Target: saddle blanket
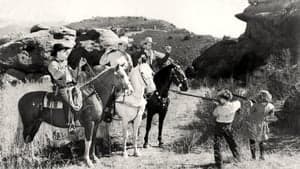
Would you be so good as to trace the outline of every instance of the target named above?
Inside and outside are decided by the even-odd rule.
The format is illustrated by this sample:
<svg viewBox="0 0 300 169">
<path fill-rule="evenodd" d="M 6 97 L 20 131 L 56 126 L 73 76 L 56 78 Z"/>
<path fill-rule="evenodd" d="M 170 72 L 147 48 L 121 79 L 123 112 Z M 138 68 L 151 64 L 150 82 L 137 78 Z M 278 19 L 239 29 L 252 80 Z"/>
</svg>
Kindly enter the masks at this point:
<svg viewBox="0 0 300 169">
<path fill-rule="evenodd" d="M 63 109 L 63 103 L 61 98 L 57 96 L 54 95 L 54 93 L 46 93 L 43 100 L 43 106 L 44 108 L 59 109 Z"/>
</svg>

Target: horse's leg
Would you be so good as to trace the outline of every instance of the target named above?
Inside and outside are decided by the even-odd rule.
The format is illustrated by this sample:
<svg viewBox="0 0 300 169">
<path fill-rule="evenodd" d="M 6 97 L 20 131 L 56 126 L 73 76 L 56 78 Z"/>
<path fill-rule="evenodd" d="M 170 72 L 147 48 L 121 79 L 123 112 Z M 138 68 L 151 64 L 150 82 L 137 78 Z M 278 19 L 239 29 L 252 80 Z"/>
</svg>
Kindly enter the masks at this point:
<svg viewBox="0 0 300 169">
<path fill-rule="evenodd" d="M 24 126 L 23 133 L 24 142 L 27 143 L 32 142 L 36 134 L 40 127 L 42 121 L 40 120 L 35 120 L 32 124 L 28 126 Z"/>
<path fill-rule="evenodd" d="M 148 110 L 147 118 L 146 127 L 146 131 L 144 139 L 144 143 L 143 148 L 148 148 L 148 138 L 151 127 L 151 125 L 154 114 L 152 111 Z"/>
<path fill-rule="evenodd" d="M 127 145 L 128 130 L 128 120 L 124 118 L 122 119 L 123 131 L 123 157 L 127 158 L 128 156 L 127 150 L 127 146 L 126 143 Z"/>
<path fill-rule="evenodd" d="M 95 153 L 96 136 L 99 124 L 98 120 L 97 122 L 96 120 L 94 127 L 92 139 L 91 151 L 91 155 L 93 162 L 97 163 L 98 161 L 99 163 L 99 160 Z"/>
<path fill-rule="evenodd" d="M 24 142 L 27 143 L 24 148 L 26 152 L 30 152 L 30 156 L 34 159 L 36 158 L 35 155 L 34 150 L 35 152 L 34 145 L 30 142 L 32 142 L 35 136 L 39 129 L 42 122 L 43 121 L 37 120 L 32 123 L 32 124 L 28 126 L 29 125 L 24 126 L 23 130 L 23 134 Z"/>
<path fill-rule="evenodd" d="M 94 126 L 95 125 L 94 122 L 90 121 L 83 124 L 83 125 L 85 129 L 85 149 L 84 153 L 83 158 L 87 164 L 89 168 L 94 166 L 91 160 L 89 155 L 90 155 L 91 144 L 92 142 L 92 137 Z"/>
<path fill-rule="evenodd" d="M 167 111 L 161 111 L 163 112 L 159 113 L 159 124 L 158 128 L 159 132 L 158 130 L 158 136 L 159 146 L 160 148 L 163 144 L 162 139 L 162 133 L 164 120 L 166 115 Z"/>
<path fill-rule="evenodd" d="M 139 151 L 138 150 L 137 142 L 138 138 L 138 132 L 140 125 L 140 124 L 142 120 L 142 116 L 144 111 L 143 107 L 142 109 L 141 107 L 139 111 L 138 109 L 138 113 L 136 118 L 133 123 L 133 129 L 134 139 L 133 137 L 134 141 L 133 139 L 134 149 L 134 156 L 138 156 L 137 157 L 141 155 Z"/>
</svg>

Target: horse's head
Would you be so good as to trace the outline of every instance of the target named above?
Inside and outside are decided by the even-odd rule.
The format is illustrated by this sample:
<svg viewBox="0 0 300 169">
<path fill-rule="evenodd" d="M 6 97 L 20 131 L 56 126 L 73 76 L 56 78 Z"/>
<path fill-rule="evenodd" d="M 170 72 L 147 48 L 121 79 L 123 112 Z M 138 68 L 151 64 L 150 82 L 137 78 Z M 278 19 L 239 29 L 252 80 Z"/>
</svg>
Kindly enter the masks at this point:
<svg viewBox="0 0 300 169">
<path fill-rule="evenodd" d="M 130 82 L 129 78 L 124 69 L 122 66 L 117 65 L 114 69 L 115 78 L 114 81 L 115 85 L 118 91 L 123 91 L 127 93 L 127 94 L 131 94 L 133 92 L 133 88 L 131 83 Z"/>
<path fill-rule="evenodd" d="M 156 86 L 153 79 L 154 79 L 153 77 L 154 73 L 150 66 L 146 63 L 142 63 L 137 66 L 142 80 L 145 85 L 145 90 L 146 94 L 151 94 L 156 90 Z"/>
<path fill-rule="evenodd" d="M 181 91 L 187 91 L 188 89 L 188 81 L 184 72 L 180 65 L 173 63 L 172 62 L 173 67 L 171 71 L 171 77 L 173 82 L 179 87 Z"/>
</svg>

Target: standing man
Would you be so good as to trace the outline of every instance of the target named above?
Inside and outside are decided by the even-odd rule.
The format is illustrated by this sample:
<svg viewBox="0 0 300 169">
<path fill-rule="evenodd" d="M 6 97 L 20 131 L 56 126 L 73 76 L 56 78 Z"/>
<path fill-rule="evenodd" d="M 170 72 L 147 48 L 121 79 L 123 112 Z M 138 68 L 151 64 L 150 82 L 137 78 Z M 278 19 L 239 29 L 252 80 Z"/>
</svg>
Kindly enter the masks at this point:
<svg viewBox="0 0 300 169">
<path fill-rule="evenodd" d="M 218 95 L 219 105 L 215 108 L 213 112 L 213 116 L 216 118 L 215 133 L 214 140 L 214 153 L 216 165 L 218 169 L 223 169 L 223 162 L 222 155 L 220 151 L 221 147 L 221 141 L 223 137 L 224 137 L 227 143 L 228 143 L 234 157 L 237 161 L 240 161 L 240 154 L 238 150 L 238 146 L 236 142 L 233 137 L 232 123 L 234 119 L 236 112 L 241 108 L 241 104 L 240 101 L 236 100 L 237 101 L 231 101 L 233 96 L 231 92 L 228 90 L 222 90 L 222 91 L 218 93 Z"/>
<path fill-rule="evenodd" d="M 142 50 L 140 54 L 139 58 L 146 60 L 147 63 L 151 66 L 154 71 L 155 72 L 156 72 L 160 69 L 160 65 L 164 63 L 169 59 L 170 55 L 172 49 L 171 46 L 165 46 L 165 53 L 162 53 L 152 49 L 152 46 L 154 43 L 152 39 L 152 37 L 146 37 L 145 39 L 141 41 Z"/>
<path fill-rule="evenodd" d="M 80 98 L 82 99 L 81 91 L 76 87 L 76 81 L 74 77 L 76 77 L 76 75 L 81 68 L 83 66 L 86 64 L 86 60 L 82 57 L 81 59 L 78 66 L 75 70 L 75 71 L 70 68 L 68 64 L 67 59 L 72 50 L 71 48 L 60 43 L 53 45 L 53 49 L 51 55 L 52 55 L 54 59 L 52 60 L 48 66 L 48 70 L 51 75 L 54 82 L 58 89 L 58 92 L 62 97 L 65 102 L 76 111 L 80 110 L 82 106 L 82 100 L 80 100 Z M 73 127 L 74 125 L 74 119 L 70 119 L 70 110 L 69 107 L 66 113 L 67 124 L 70 128 L 73 123 Z M 76 94 L 76 98 L 75 99 L 74 94 Z"/>
</svg>

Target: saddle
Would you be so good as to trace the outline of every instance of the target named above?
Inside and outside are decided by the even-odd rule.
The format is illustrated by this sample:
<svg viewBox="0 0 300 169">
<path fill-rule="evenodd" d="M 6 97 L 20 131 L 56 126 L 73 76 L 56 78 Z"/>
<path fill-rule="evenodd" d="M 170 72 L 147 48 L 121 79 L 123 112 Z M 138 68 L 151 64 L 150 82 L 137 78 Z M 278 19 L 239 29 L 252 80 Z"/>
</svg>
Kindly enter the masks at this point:
<svg viewBox="0 0 300 169">
<path fill-rule="evenodd" d="M 64 105 L 62 97 L 58 94 L 56 94 L 52 92 L 47 92 L 44 97 L 43 102 L 43 108 L 56 109 L 63 109 Z"/>
</svg>

